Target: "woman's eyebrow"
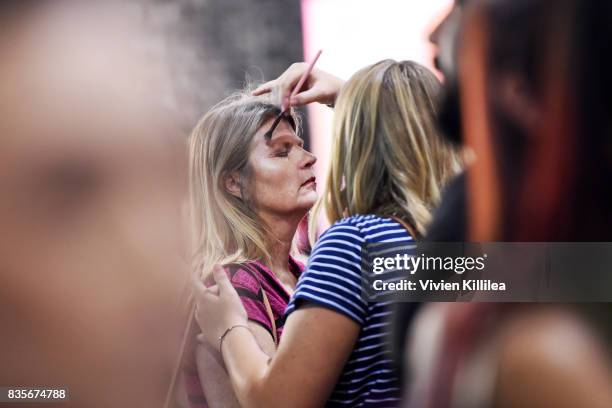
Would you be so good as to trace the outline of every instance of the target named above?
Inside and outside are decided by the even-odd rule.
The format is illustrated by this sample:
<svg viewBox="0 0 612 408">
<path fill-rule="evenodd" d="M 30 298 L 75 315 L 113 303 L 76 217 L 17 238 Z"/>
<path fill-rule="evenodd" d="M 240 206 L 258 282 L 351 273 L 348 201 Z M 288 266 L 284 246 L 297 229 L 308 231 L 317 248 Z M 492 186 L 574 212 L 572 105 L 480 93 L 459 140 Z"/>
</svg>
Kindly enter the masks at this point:
<svg viewBox="0 0 612 408">
<path fill-rule="evenodd" d="M 284 132 L 279 134 L 275 134 L 273 138 L 269 141 L 267 143 L 275 144 L 280 143 L 296 143 L 301 146 L 305 145 L 303 139 L 293 133 L 288 133 L 290 132 L 284 133 Z"/>
</svg>

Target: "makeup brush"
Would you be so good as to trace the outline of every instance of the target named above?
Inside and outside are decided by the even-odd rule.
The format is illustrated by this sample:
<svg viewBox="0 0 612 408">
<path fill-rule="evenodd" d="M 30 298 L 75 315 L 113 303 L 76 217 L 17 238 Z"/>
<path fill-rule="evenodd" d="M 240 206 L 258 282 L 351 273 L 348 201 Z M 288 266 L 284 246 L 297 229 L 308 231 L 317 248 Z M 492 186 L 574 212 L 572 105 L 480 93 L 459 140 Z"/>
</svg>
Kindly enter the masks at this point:
<svg viewBox="0 0 612 408">
<path fill-rule="evenodd" d="M 310 74 L 315 64 L 322 52 L 322 50 L 319 50 L 309 64 L 306 70 L 302 75 L 290 95 L 286 107 L 283 100 L 281 107 L 281 111 L 275 119 L 269 131 L 264 134 L 265 140 L 271 140 L 272 135 L 274 131 L 290 107 L 289 102 L 300 90 L 304 84 L 306 80 Z"/>
</svg>

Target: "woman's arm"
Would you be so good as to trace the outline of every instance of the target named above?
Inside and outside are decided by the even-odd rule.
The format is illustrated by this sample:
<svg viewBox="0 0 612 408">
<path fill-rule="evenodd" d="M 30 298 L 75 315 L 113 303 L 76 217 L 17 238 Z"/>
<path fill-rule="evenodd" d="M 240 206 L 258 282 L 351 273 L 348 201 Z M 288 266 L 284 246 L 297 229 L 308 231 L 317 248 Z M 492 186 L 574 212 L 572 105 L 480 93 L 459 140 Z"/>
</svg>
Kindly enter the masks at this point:
<svg viewBox="0 0 612 408">
<path fill-rule="evenodd" d="M 207 344 L 198 344 L 196 350 L 196 361 L 198 374 L 203 391 L 206 398 L 207 405 L 212 408 L 218 408 L 222 407 L 227 408 L 241 408 L 234 394 L 231 384 L 219 353 Z"/>
<path fill-rule="evenodd" d="M 360 325 L 352 319 L 333 310 L 306 303 L 288 316 L 284 329 L 282 340 L 275 355 L 271 358 L 260 349 L 252 333 L 248 330 L 238 327 L 228 332 L 221 345 L 221 351 L 237 397 L 243 407 L 321 407 L 327 400 L 353 349 L 360 330 Z M 219 288 L 207 288 L 199 281 L 195 281 L 197 305 L 196 315 L 204 339 L 211 345 L 218 345 L 218 339 L 229 327 L 246 324 L 246 313 L 235 290 L 220 266 L 212 271 Z M 216 319 L 206 319 L 205 316 L 216 316 Z"/>
<path fill-rule="evenodd" d="M 229 378 L 218 350 L 205 343 L 199 343 L 196 348 L 196 361 L 198 373 L 202 387 L 208 406 L 212 408 L 240 408 L 240 405 L 235 395 Z M 275 347 L 272 337 L 268 331 L 258 323 L 249 321 L 248 325 L 252 332 L 258 347 L 268 356 L 272 356 L 275 351 Z"/>
<path fill-rule="evenodd" d="M 237 396 L 243 407 L 322 407 L 329 397 L 354 347 L 360 328 L 356 322 L 332 310 L 315 306 L 309 306 L 298 309 L 289 316 L 286 322 L 282 341 L 275 356 L 270 358 L 258 348 L 254 338 L 247 330 L 232 331 L 223 342 L 222 349 L 224 359 Z"/>
</svg>

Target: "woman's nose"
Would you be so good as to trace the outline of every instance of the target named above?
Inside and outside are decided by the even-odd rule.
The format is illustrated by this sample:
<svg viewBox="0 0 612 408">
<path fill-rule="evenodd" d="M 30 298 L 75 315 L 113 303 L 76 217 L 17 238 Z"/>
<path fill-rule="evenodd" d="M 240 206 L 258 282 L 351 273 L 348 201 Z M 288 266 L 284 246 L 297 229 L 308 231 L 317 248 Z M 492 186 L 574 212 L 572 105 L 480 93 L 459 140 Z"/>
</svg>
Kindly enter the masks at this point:
<svg viewBox="0 0 612 408">
<path fill-rule="evenodd" d="M 315 155 L 308 151 L 304 149 L 303 151 L 304 153 L 304 157 L 302 167 L 307 168 L 311 167 L 316 163 L 317 159 Z"/>
</svg>

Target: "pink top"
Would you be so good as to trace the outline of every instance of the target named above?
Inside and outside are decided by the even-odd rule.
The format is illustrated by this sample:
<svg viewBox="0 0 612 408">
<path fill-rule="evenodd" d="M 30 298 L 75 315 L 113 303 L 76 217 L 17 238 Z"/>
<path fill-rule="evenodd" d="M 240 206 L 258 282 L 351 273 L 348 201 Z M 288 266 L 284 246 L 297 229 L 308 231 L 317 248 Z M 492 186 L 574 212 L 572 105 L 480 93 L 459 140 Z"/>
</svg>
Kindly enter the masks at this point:
<svg viewBox="0 0 612 408">
<path fill-rule="evenodd" d="M 289 302 L 290 296 L 270 269 L 260 261 L 251 261 L 246 263 L 226 265 L 225 269 L 245 308 L 249 320 L 259 323 L 272 334 L 272 326 L 263 300 L 262 289 L 266 293 L 275 320 L 277 339 L 281 337 L 285 321 L 285 310 Z M 187 362 L 183 369 L 186 390 L 190 408 L 208 408 L 201 385 L 195 362 L 194 341 L 186 358 Z M 297 279 L 305 266 L 290 256 L 290 269 Z M 212 278 L 205 283 L 212 285 Z"/>
</svg>

